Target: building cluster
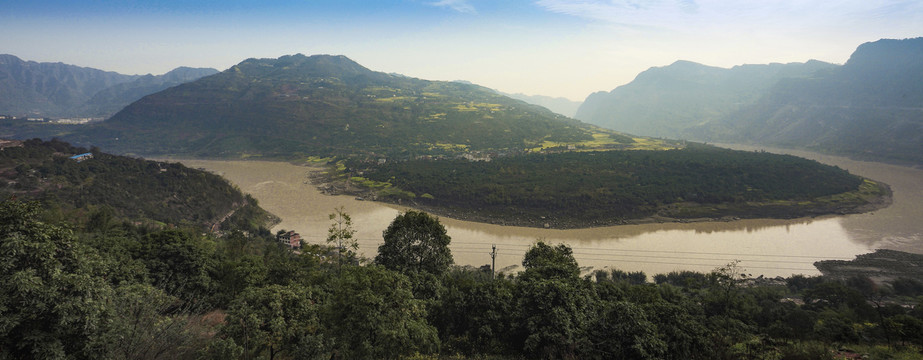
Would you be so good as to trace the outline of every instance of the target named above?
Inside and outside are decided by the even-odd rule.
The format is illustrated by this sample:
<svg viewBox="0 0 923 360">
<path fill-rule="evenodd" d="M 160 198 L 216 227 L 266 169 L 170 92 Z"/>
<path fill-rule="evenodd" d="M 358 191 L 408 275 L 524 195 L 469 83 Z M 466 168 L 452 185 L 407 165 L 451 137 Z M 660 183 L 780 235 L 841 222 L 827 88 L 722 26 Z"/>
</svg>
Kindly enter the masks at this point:
<svg viewBox="0 0 923 360">
<path fill-rule="evenodd" d="M 106 120 L 102 117 L 85 117 L 63 118 L 52 118 L 37 116 L 29 116 L 19 117 L 8 115 L 0 115 L 0 120 L 14 120 L 40 123 L 76 125 L 86 124 Z"/>
<path fill-rule="evenodd" d="M 23 142 L 18 140 L 10 140 L 0 139 L 0 150 L 11 147 L 21 147 L 23 146 Z"/>
</svg>

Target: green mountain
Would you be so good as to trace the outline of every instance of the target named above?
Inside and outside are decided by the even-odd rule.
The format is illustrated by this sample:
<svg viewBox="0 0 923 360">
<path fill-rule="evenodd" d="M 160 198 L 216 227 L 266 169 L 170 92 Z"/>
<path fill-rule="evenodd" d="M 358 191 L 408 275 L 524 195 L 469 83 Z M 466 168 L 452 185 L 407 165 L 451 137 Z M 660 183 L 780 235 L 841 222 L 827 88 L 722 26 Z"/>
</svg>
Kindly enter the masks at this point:
<svg viewBox="0 0 923 360">
<path fill-rule="evenodd" d="M 637 135 L 679 138 L 686 136 L 686 130 L 694 126 L 721 119 L 733 112 L 757 101 L 775 84 L 782 78 L 807 77 L 820 70 L 831 69 L 836 65 L 815 61 L 801 63 L 735 66 L 729 69 L 708 66 L 688 61 L 678 61 L 668 66 L 652 68 L 639 74 L 631 83 L 616 88 L 609 92 L 598 92 L 590 95 L 577 111 L 575 118 L 600 126 Z"/>
<path fill-rule="evenodd" d="M 145 154 L 179 154 L 213 157 L 290 157 L 344 155 L 398 158 L 483 151 L 514 151 L 532 148 L 551 142 L 593 141 L 600 129 L 554 113 L 544 108 L 502 96 L 487 88 L 464 83 L 431 81 L 372 71 L 343 56 L 318 55 L 309 57 L 300 54 L 271 59 L 249 59 L 223 72 L 150 95 L 130 105 L 106 121 L 65 137 L 78 143 L 99 145 L 119 152 Z M 623 137 L 619 141 L 630 143 L 631 138 Z"/>
<path fill-rule="evenodd" d="M 778 82 L 759 101 L 733 112 L 720 121 L 704 125 L 690 131 L 690 137 L 714 141 L 747 142 L 779 146 L 805 148 L 867 159 L 923 164 L 923 38 L 901 40 L 882 40 L 860 45 L 844 66 L 818 73 L 812 78 L 790 79 Z"/>
<path fill-rule="evenodd" d="M 44 142 L 38 139 L 23 141 L 0 141 L 0 199 L 38 200 L 48 208 L 56 208 L 66 213 L 87 214 L 107 209 L 109 216 L 134 222 L 210 228 L 228 220 L 247 224 L 236 228 L 253 231 L 266 223 L 270 215 L 258 207 L 255 200 L 243 194 L 225 179 L 205 171 L 187 168 L 181 164 L 146 160 L 108 154 L 94 148 L 90 151 L 56 140 Z M 88 159 L 77 161 L 70 156 L 91 153 Z"/>
<path fill-rule="evenodd" d="M 108 117 L 135 101 L 147 95 L 203 77 L 218 73 L 218 70 L 210 68 L 201 68 L 179 67 L 162 75 L 153 75 L 149 74 L 141 76 L 131 81 L 114 85 L 100 91 L 82 105 L 79 112 L 91 116 L 99 116 Z"/>
</svg>

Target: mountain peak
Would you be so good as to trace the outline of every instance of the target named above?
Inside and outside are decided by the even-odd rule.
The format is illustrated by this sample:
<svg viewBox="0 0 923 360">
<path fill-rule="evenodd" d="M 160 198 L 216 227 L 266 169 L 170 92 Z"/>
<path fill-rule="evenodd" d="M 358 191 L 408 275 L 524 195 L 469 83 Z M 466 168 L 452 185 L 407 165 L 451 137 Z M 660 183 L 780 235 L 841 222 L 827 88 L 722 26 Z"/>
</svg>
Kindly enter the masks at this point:
<svg viewBox="0 0 923 360">
<path fill-rule="evenodd" d="M 334 77 L 353 76 L 372 73 L 373 72 L 343 55 L 317 55 L 307 56 L 300 54 L 285 55 L 275 59 L 248 59 L 233 67 L 244 72 L 251 71 L 253 75 L 270 75 L 274 73 L 289 75 L 296 74 L 309 77 Z"/>
<path fill-rule="evenodd" d="M 906 39 L 901 40 L 895 39 L 882 39 L 877 41 L 865 43 L 859 46 L 846 63 L 844 69 L 861 69 L 878 68 L 876 69 L 898 72 L 904 71 L 907 66 L 919 66 L 923 61 L 923 36 L 918 38 Z"/>
<path fill-rule="evenodd" d="M 9 54 L 0 54 L 0 65 L 2 65 L 18 63 L 25 62 L 16 56 Z"/>
<path fill-rule="evenodd" d="M 218 70 L 211 68 L 195 68 L 182 66 L 174 69 L 162 75 L 162 79 L 166 82 L 173 82 L 178 83 L 190 81 L 206 76 L 218 73 Z"/>
<path fill-rule="evenodd" d="M 224 157 L 240 155 L 278 157 L 306 155 L 407 159 L 423 155 L 456 155 L 473 151 L 522 151 L 549 141 L 577 141 L 592 140 L 590 127 L 540 107 L 502 96 L 481 86 L 394 76 L 367 69 L 344 56 L 295 54 L 273 59 L 248 59 L 226 71 L 149 95 L 126 107 L 107 121 L 84 128 L 77 141 L 86 141 L 122 151 L 145 154 L 169 152 Z"/>
</svg>

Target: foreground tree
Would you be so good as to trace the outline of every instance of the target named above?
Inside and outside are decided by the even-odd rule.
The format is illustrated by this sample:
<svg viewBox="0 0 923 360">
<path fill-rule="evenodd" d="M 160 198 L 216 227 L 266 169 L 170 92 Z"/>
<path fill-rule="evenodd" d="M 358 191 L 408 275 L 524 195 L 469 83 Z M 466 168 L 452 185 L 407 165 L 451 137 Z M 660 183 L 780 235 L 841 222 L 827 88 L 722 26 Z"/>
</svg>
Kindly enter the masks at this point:
<svg viewBox="0 0 923 360">
<path fill-rule="evenodd" d="M 326 305 L 325 323 L 329 328 L 329 333 L 335 345 L 335 354 L 337 358 L 348 359 L 373 359 L 394 358 L 420 353 L 432 353 L 438 351 L 439 341 L 436 329 L 427 323 L 425 308 L 422 301 L 413 298 L 411 285 L 406 276 L 379 266 L 345 267 L 342 275 L 335 279 L 331 285 L 331 294 Z"/>
<path fill-rule="evenodd" d="M 115 359 L 151 360 L 156 359 L 190 359 L 195 357 L 197 351 L 205 347 L 211 337 L 213 327 L 204 328 L 194 320 L 194 309 L 182 305 L 180 300 L 149 284 L 130 284 L 116 288 L 112 304 L 115 315 L 111 322 L 104 342 L 108 353 Z M 106 358 L 101 354 L 94 354 L 99 358 Z"/>
<path fill-rule="evenodd" d="M 516 335 L 519 339 L 524 353 L 531 358 L 560 359 L 577 357 L 579 349 L 588 347 L 586 329 L 595 299 L 595 294 L 592 290 L 592 284 L 579 278 L 579 268 L 570 248 L 566 245 L 549 246 L 543 242 L 539 242 L 526 252 L 523 262 L 525 269 L 518 277 L 517 290 L 517 323 Z"/>
<path fill-rule="evenodd" d="M 606 359 L 658 359 L 663 358 L 666 351 L 667 345 L 659 336 L 656 325 L 651 322 L 641 307 L 629 302 L 608 302 L 603 304 L 597 316 L 593 316 L 588 329 L 588 336 L 591 346 L 587 347 L 587 358 Z"/>
<path fill-rule="evenodd" d="M 189 301 L 196 302 L 207 301 L 214 287 L 213 281 L 209 275 L 214 266 L 214 252 L 213 243 L 206 238 L 197 236 L 190 231 L 174 230 L 165 230 L 148 234 L 144 239 L 136 254 L 145 264 L 149 271 L 153 285 L 164 288 L 168 293 L 176 294 Z"/>
<path fill-rule="evenodd" d="M 221 331 L 222 335 L 233 340 L 235 344 L 241 347 L 245 358 L 256 358 L 264 354 L 269 360 L 281 355 L 296 356 L 300 358 L 329 358 L 321 333 L 323 328 L 318 317 L 319 307 L 316 303 L 316 297 L 309 288 L 296 285 L 287 286 L 272 285 L 261 288 L 249 288 L 234 301 L 229 309 L 226 324 Z"/>
<path fill-rule="evenodd" d="M 438 219 L 424 212 L 410 210 L 397 216 L 383 233 L 384 244 L 379 247 L 375 262 L 389 269 L 404 273 L 411 272 L 424 272 L 436 275 L 444 274 L 453 262 L 452 254 L 448 247 L 451 239 L 447 234 L 445 228 Z"/>
<path fill-rule="evenodd" d="M 104 263 L 93 251 L 77 242 L 69 229 L 40 222 L 38 204 L 4 200 L 0 205 L 0 358 L 21 359 L 46 358 L 92 358 L 103 352 L 101 337 L 112 314 L 108 304 L 112 296 L 112 289 L 102 276 L 105 272 Z"/>
<path fill-rule="evenodd" d="M 358 241 L 353 237 L 356 231 L 352 227 L 352 223 L 350 215 L 346 213 L 344 207 L 335 208 L 334 213 L 329 214 L 329 218 L 332 222 L 328 232 L 327 243 L 335 245 L 337 249 L 338 266 L 342 266 L 344 260 L 351 260 L 355 258 L 358 247 Z"/>
</svg>

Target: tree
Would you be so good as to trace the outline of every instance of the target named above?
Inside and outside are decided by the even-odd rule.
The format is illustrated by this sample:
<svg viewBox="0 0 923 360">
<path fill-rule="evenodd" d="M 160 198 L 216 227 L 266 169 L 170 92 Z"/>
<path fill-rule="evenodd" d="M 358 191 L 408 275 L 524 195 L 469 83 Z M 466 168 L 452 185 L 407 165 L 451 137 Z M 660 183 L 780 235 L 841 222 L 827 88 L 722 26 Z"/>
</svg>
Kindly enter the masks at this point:
<svg viewBox="0 0 923 360">
<path fill-rule="evenodd" d="M 586 349 L 591 358 L 606 359 L 662 359 L 666 351 L 667 345 L 659 336 L 656 325 L 651 322 L 641 307 L 628 302 L 606 302 L 598 315 L 594 317 L 588 328 L 588 335 L 591 345 Z"/>
<path fill-rule="evenodd" d="M 344 207 L 334 208 L 334 213 L 329 214 L 329 219 L 333 221 L 328 231 L 327 243 L 336 245 L 337 250 L 338 266 L 342 266 L 344 254 L 347 260 L 354 258 L 358 249 L 358 241 L 353 238 L 356 231 L 352 228 L 352 224 L 350 215 L 346 213 Z"/>
<path fill-rule="evenodd" d="M 154 285 L 164 289 L 169 293 L 181 296 L 185 299 L 199 301 L 204 297 L 210 296 L 213 289 L 213 281 L 209 275 L 214 266 L 213 249 L 209 240 L 205 238 L 198 237 L 188 231 L 172 230 L 164 230 L 149 234 L 144 238 L 137 255 L 146 265 L 149 270 Z"/>
<path fill-rule="evenodd" d="M 518 277 L 516 292 L 517 314 L 516 336 L 521 343 L 523 351 L 532 358 L 574 358 L 579 348 L 586 345 L 586 328 L 592 305 L 595 301 L 590 282 L 579 279 L 579 267 L 568 245 L 550 246 L 540 241 L 526 252 L 523 262 L 525 269 Z"/>
<path fill-rule="evenodd" d="M 430 316 L 431 322 L 438 330 L 446 353 L 461 353 L 466 355 L 503 353 L 507 351 L 507 346 L 514 305 L 513 291 L 514 283 L 506 278 L 492 279 L 489 272 L 478 270 L 452 269 L 444 277 L 445 290 Z"/>
<path fill-rule="evenodd" d="M 415 353 L 430 353 L 438 350 L 439 341 L 436 329 L 427 323 L 425 307 L 422 301 L 413 298 L 410 282 L 405 275 L 372 264 L 372 266 L 345 267 L 342 275 L 336 278 L 331 285 L 331 294 L 325 308 L 325 320 L 335 345 L 335 352 L 338 358 L 351 359 L 369 359 L 394 358 Z"/>
<path fill-rule="evenodd" d="M 113 290 L 103 277 L 106 272 L 102 261 L 95 252 L 76 241 L 70 230 L 40 222 L 38 204 L 4 200 L 0 205 L 0 358 L 30 359 L 35 358 L 92 358 L 103 352 L 100 339 L 112 314 L 109 304 Z"/>
<path fill-rule="evenodd" d="M 247 358 L 254 358 L 266 353 L 270 360 L 281 354 L 297 355 L 301 358 L 330 358 L 322 333 L 323 329 L 319 320 L 319 308 L 316 297 L 309 288 L 297 285 L 283 286 L 277 284 L 264 287 L 255 287 L 247 289 L 232 304 L 227 314 L 226 324 L 221 330 L 221 334 L 234 340 L 235 344 L 242 347 Z"/>
<path fill-rule="evenodd" d="M 526 252 L 522 263 L 526 270 L 523 275 L 530 276 L 535 276 L 543 278 L 574 278 L 579 277 L 580 271 L 579 267 L 573 256 L 573 251 L 569 246 L 562 244 L 555 246 L 548 245 L 542 241 L 539 241 Z"/>
<path fill-rule="evenodd" d="M 113 308 L 116 315 L 109 324 L 105 340 L 105 344 L 114 359 L 174 359 L 194 357 L 196 352 L 206 346 L 214 329 L 210 327 L 203 329 L 197 326 L 192 326 L 194 309 L 179 305 L 180 301 L 176 297 L 168 295 L 164 291 L 149 284 L 128 284 L 116 288 L 113 300 Z"/>
<path fill-rule="evenodd" d="M 453 262 L 452 254 L 448 247 L 451 239 L 447 234 L 445 228 L 438 219 L 424 212 L 410 210 L 397 216 L 383 233 L 384 244 L 379 247 L 375 261 L 386 268 L 402 272 L 426 272 L 437 275 L 443 274 Z"/>
</svg>

